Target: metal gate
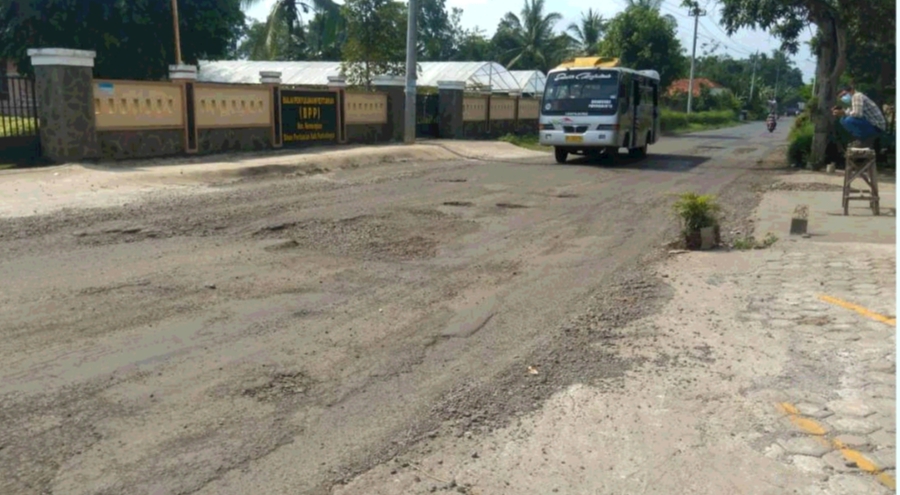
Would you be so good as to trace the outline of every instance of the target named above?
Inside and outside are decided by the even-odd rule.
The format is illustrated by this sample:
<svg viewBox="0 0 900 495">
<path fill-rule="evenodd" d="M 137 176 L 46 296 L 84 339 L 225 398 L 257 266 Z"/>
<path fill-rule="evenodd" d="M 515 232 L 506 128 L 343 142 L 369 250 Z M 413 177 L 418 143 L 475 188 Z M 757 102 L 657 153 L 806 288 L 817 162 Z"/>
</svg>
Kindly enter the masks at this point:
<svg viewBox="0 0 900 495">
<path fill-rule="evenodd" d="M 41 155 L 39 119 L 37 113 L 37 103 L 34 80 L 28 77 L 0 75 L 0 165 L 9 164 L 25 164 L 37 162 Z"/>
<path fill-rule="evenodd" d="M 416 97 L 416 137 L 428 137 L 435 138 L 439 137 L 439 98 L 437 94 L 418 94 Z"/>
</svg>

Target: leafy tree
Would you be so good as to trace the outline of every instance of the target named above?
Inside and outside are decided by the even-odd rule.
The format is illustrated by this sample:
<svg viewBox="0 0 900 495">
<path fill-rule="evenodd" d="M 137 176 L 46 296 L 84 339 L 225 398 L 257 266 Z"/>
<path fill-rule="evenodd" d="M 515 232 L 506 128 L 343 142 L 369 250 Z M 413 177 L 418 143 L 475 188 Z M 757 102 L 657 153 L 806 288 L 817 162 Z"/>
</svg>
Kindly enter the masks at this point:
<svg viewBox="0 0 900 495">
<path fill-rule="evenodd" d="M 449 60 L 454 52 L 454 19 L 447 9 L 445 0 L 422 0 L 418 1 L 417 33 L 418 45 L 417 49 L 418 55 L 423 61 L 438 61 Z M 460 14 L 455 10 L 457 16 Z"/>
<path fill-rule="evenodd" d="M 341 71 L 347 79 L 348 84 L 370 88 L 374 77 L 385 74 L 400 75 L 405 73 L 405 38 L 406 18 L 401 4 L 390 0 L 347 0 L 342 10 L 347 24 L 347 41 L 343 48 L 343 61 Z"/>
<path fill-rule="evenodd" d="M 866 14 L 873 16 L 879 20 L 879 29 L 872 29 L 872 25 L 863 18 L 855 17 L 849 21 L 847 59 L 848 57 L 847 75 L 860 89 L 877 102 L 884 104 L 893 104 L 895 99 L 896 75 L 895 2 L 884 0 L 872 0 L 864 4 L 867 10 Z"/>
<path fill-rule="evenodd" d="M 54 0 L 6 0 L 0 6 L 0 57 L 14 60 L 23 73 L 31 73 L 32 69 L 27 54 L 27 48 L 44 47 L 61 47 L 96 51 L 94 75 L 104 78 L 131 79 L 162 79 L 168 74 L 168 65 L 175 63 L 174 33 L 170 3 L 150 0 L 96 0 L 92 1 Z M 240 8 L 240 0 L 179 0 L 179 15 L 182 56 L 185 63 L 195 63 L 200 59 L 225 59 L 233 50 L 244 25 L 244 15 Z"/>
<path fill-rule="evenodd" d="M 304 53 L 306 48 L 305 34 L 302 16 L 313 11 L 328 14 L 327 18 L 329 25 L 328 30 L 336 32 L 340 7 L 332 0 L 275 0 L 266 22 L 267 28 L 266 42 L 269 46 L 268 51 L 273 54 L 281 41 L 279 37 L 285 31 L 291 44 L 290 53 L 295 54 Z M 261 0 L 240 0 L 242 8 L 249 8 L 258 4 Z"/>
<path fill-rule="evenodd" d="M 285 25 L 279 25 L 273 31 L 267 23 L 254 20 L 246 29 L 243 37 L 237 49 L 236 58 L 258 61 L 281 60 L 296 60 L 304 58 L 306 54 L 305 50 L 301 50 L 297 43 L 291 40 Z"/>
<path fill-rule="evenodd" d="M 604 33 L 607 23 L 599 13 L 595 12 L 590 8 L 586 12 L 582 12 L 580 22 L 570 24 L 567 29 L 568 33 L 571 35 L 578 47 L 580 54 L 587 56 L 596 54 L 599 50 L 599 45 Z"/>
<path fill-rule="evenodd" d="M 307 54 L 309 58 L 313 60 L 332 61 L 341 59 L 342 48 L 347 39 L 347 33 L 346 20 L 341 11 L 334 13 L 320 11 L 315 13 L 313 17 L 306 26 Z"/>
<path fill-rule="evenodd" d="M 545 13 L 545 0 L 525 0 L 520 17 L 509 11 L 501 20 L 493 40 L 500 61 L 510 69 L 523 68 L 531 68 L 548 71 L 560 62 L 567 54 L 571 40 L 566 36 L 555 33 L 554 25 L 563 18 L 559 13 Z"/>
<path fill-rule="evenodd" d="M 815 130 L 810 161 L 816 168 L 826 164 L 828 144 L 834 138 L 834 122 L 829 110 L 835 105 L 837 84 L 847 68 L 848 42 L 855 25 L 859 32 L 879 36 L 894 36 L 894 14 L 885 15 L 895 9 L 892 2 L 884 0 L 720 0 L 722 21 L 729 35 L 742 28 L 765 29 L 782 40 L 782 50 L 792 54 L 798 51 L 800 34 L 812 24 L 817 28 L 815 51 L 817 58 L 817 106 L 812 113 Z"/>
<path fill-rule="evenodd" d="M 639 70 L 650 69 L 656 70 L 660 75 L 662 88 L 666 88 L 675 80 L 685 74 L 687 62 L 676 33 L 676 24 L 655 10 L 644 6 L 630 6 L 610 20 L 605 38 L 600 45 L 600 55 L 619 58 L 623 65 Z"/>
<path fill-rule="evenodd" d="M 455 53 L 450 59 L 454 61 L 488 61 L 495 60 L 495 47 L 490 39 L 486 37 L 483 30 L 478 29 L 472 30 L 461 30 L 457 32 L 455 44 Z"/>
<path fill-rule="evenodd" d="M 628 7 L 638 7 L 645 8 L 658 11 L 661 7 L 665 0 L 627 0 L 626 5 Z"/>
</svg>

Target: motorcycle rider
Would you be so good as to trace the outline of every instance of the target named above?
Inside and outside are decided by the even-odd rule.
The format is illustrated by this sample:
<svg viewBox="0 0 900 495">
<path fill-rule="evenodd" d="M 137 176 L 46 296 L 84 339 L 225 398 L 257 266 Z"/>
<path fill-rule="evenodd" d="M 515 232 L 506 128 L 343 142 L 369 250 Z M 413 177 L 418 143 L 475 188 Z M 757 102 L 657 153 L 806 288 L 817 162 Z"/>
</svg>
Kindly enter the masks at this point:
<svg viewBox="0 0 900 495">
<path fill-rule="evenodd" d="M 774 112 L 770 112 L 766 120 L 766 123 L 767 127 L 770 131 L 775 129 L 776 123 L 776 117 Z"/>
</svg>

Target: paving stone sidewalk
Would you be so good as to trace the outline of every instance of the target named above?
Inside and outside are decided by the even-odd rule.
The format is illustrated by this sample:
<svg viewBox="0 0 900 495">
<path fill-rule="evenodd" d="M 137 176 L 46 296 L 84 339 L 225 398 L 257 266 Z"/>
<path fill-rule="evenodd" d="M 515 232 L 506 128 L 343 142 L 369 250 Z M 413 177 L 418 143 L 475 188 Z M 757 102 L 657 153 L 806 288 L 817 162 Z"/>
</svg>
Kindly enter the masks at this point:
<svg viewBox="0 0 900 495">
<path fill-rule="evenodd" d="M 779 392 L 783 402 L 773 405 L 782 409 L 785 421 L 776 441 L 768 450 L 770 455 L 807 473 L 820 475 L 827 494 L 877 494 L 894 492 L 896 433 L 895 404 L 895 325 L 884 318 L 895 319 L 896 303 L 896 249 L 890 245 L 821 243 L 787 240 L 766 254 L 765 265 L 751 275 L 754 292 L 742 314 L 742 319 L 774 329 L 783 329 L 790 334 L 790 364 L 777 382 L 768 386 Z"/>
</svg>

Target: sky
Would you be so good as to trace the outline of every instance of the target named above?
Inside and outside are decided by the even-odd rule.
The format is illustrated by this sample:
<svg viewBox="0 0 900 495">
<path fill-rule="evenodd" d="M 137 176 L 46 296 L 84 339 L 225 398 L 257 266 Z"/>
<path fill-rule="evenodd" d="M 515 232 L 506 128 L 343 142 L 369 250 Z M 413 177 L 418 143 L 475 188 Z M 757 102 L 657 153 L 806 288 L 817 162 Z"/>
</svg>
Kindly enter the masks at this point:
<svg viewBox="0 0 900 495">
<path fill-rule="evenodd" d="M 745 58 L 756 51 L 769 53 L 780 48 L 780 42 L 766 32 L 742 30 L 729 37 L 719 23 L 721 18 L 715 0 L 699 0 L 701 7 L 706 9 L 707 15 L 700 18 L 698 31 L 697 54 L 701 55 L 706 47 L 718 42 L 720 46 L 717 53 L 726 53 L 735 58 Z M 493 34 L 502 16 L 511 10 L 518 15 L 522 4 L 515 5 L 517 0 L 446 0 L 447 8 L 458 7 L 463 10 L 462 26 L 469 29 L 480 28 L 489 36 Z M 582 11 L 592 8 L 606 18 L 611 18 L 626 8 L 626 0 L 610 0 L 602 2 L 595 0 L 553 0 L 546 2 L 548 10 L 560 13 L 563 17 L 556 30 L 561 31 L 570 24 L 579 20 Z M 691 50 L 694 18 L 689 17 L 686 9 L 680 6 L 682 0 L 666 0 L 661 9 L 663 13 L 672 15 L 678 20 L 678 35 L 689 56 Z M 812 37 L 812 31 L 808 29 L 802 38 L 799 54 L 792 57 L 797 67 L 803 72 L 804 80 L 811 83 L 815 70 L 815 60 L 806 44 Z M 262 0 L 247 12 L 251 17 L 264 20 L 274 0 Z"/>
</svg>

